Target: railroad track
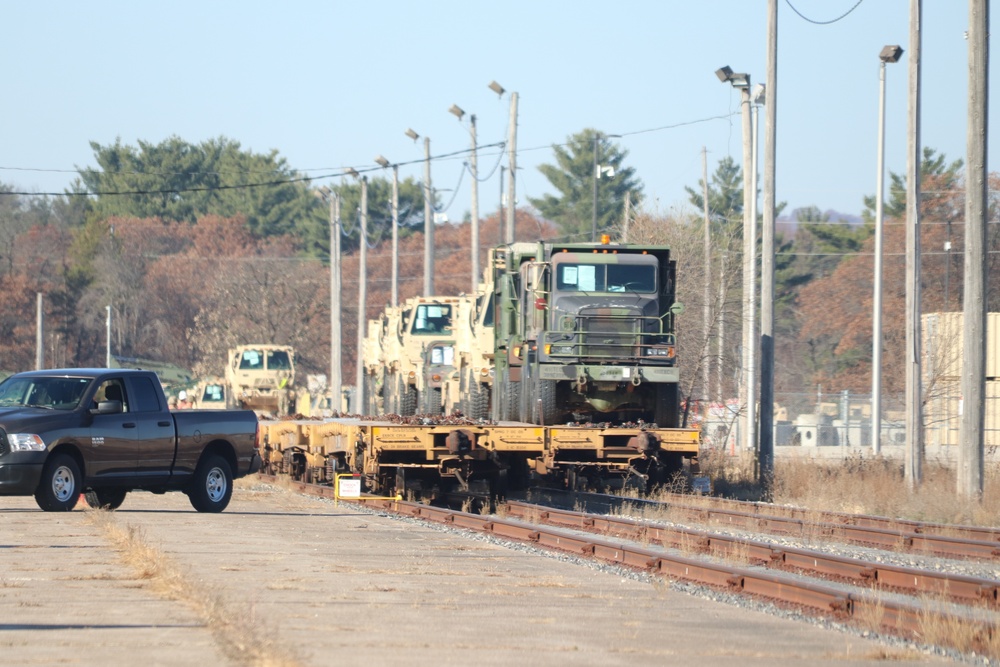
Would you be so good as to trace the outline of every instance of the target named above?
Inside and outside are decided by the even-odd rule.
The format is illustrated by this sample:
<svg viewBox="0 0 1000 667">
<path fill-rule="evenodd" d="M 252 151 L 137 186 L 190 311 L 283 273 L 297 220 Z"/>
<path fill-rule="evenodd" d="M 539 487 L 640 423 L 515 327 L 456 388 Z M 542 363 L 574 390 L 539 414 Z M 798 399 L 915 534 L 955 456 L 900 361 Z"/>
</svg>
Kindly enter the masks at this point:
<svg viewBox="0 0 1000 667">
<path fill-rule="evenodd" d="M 558 507 L 581 507 L 600 513 L 622 512 L 631 507 L 669 514 L 672 521 L 684 520 L 698 523 L 772 534 L 851 543 L 906 553 L 931 554 L 948 558 L 1000 559 L 1000 530 L 984 527 L 935 524 L 865 515 L 815 511 L 707 497 L 697 497 L 674 494 L 667 500 L 652 500 L 602 494 L 571 492 L 548 489 L 530 489 L 527 497 Z"/>
<path fill-rule="evenodd" d="M 855 623 L 867 629 L 925 640 L 933 633 L 936 643 L 946 644 L 948 634 L 960 634 L 965 645 L 954 648 L 995 654 L 1000 643 L 1000 580 L 832 556 L 827 553 L 771 544 L 761 539 L 734 538 L 704 531 L 667 527 L 651 522 L 512 501 L 500 506 L 496 515 L 481 515 L 405 501 L 363 497 L 352 502 L 451 527 L 472 530 L 549 549 L 617 564 L 654 574 L 764 599 L 816 615 Z M 331 487 L 292 482 L 293 490 L 331 498 L 334 494 Z M 962 628 L 961 634 L 941 631 L 948 628 Z"/>
</svg>

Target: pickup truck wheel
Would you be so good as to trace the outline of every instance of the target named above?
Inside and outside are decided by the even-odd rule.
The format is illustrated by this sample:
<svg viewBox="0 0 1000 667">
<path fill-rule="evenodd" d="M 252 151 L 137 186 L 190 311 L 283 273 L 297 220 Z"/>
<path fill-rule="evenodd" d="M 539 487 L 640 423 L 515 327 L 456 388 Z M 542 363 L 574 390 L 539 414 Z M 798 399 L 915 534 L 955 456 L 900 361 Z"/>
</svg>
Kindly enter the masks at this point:
<svg viewBox="0 0 1000 667">
<path fill-rule="evenodd" d="M 228 505 L 231 498 L 233 487 L 233 478 L 230 466 L 224 458 L 214 455 L 207 457 L 200 462 L 195 472 L 192 486 L 188 494 L 191 504 L 197 511 L 217 513 L 223 511 Z"/>
<path fill-rule="evenodd" d="M 69 511 L 73 509 L 79 500 L 80 492 L 81 474 L 77 462 L 70 456 L 66 454 L 56 454 L 48 459 L 43 469 L 42 476 L 34 496 L 37 504 L 43 511 Z"/>
<path fill-rule="evenodd" d="M 87 503 L 90 507 L 95 509 L 116 510 L 122 505 L 127 494 L 127 490 L 123 489 L 103 489 L 93 490 L 93 489 L 86 492 L 84 496 Z"/>
</svg>

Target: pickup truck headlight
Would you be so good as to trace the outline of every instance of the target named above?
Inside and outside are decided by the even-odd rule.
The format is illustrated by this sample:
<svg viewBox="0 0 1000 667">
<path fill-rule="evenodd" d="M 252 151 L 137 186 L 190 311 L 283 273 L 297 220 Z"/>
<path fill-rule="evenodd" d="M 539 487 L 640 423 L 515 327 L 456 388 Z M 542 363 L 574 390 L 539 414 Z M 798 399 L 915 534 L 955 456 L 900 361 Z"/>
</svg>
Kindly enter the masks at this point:
<svg viewBox="0 0 1000 667">
<path fill-rule="evenodd" d="M 46 447 L 45 443 L 39 435 L 23 433 L 11 433 L 6 436 L 12 452 L 23 451 L 45 451 Z"/>
</svg>

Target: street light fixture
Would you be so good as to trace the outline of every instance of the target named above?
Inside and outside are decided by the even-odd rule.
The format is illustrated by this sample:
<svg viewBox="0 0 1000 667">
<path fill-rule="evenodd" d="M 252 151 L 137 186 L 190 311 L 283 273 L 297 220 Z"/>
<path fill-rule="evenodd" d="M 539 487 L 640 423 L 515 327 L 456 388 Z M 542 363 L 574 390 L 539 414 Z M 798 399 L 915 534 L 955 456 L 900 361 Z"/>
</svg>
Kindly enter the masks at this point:
<svg viewBox="0 0 1000 667">
<path fill-rule="evenodd" d="M 755 344 L 753 337 L 752 314 L 756 306 L 753 294 L 756 277 L 756 238 L 753 230 L 755 221 L 750 220 L 752 204 L 756 198 L 756 192 L 751 193 L 749 179 L 752 168 L 753 155 L 751 119 L 751 76 L 746 73 L 736 73 L 727 65 L 714 72 L 721 82 L 727 82 L 740 91 L 742 115 L 744 197 L 743 202 L 743 334 L 742 355 L 743 379 L 741 383 L 740 400 L 746 406 L 742 422 L 745 426 L 743 433 L 745 450 L 756 450 L 756 409 L 755 370 L 752 365 L 752 357 L 750 350 Z M 762 415 L 762 418 L 770 419 L 771 415 Z"/>
<path fill-rule="evenodd" d="M 461 121 L 465 114 L 465 111 L 455 104 L 454 104 L 447 110 L 451 113 L 457 117 Z"/>
<path fill-rule="evenodd" d="M 499 96 L 502 96 L 506 90 L 494 80 L 487 86 Z"/>
<path fill-rule="evenodd" d="M 409 128 L 405 131 L 405 135 L 412 139 L 415 142 L 420 136 L 420 135 L 410 128 Z"/>
<path fill-rule="evenodd" d="M 880 66 L 879 76 L 880 80 L 878 144 L 877 151 L 877 182 L 876 191 L 873 315 L 872 382 L 871 434 L 873 455 L 880 455 L 882 423 L 881 390 L 882 340 L 882 277 L 883 231 L 884 167 L 884 136 L 885 118 L 886 64 L 898 62 L 904 50 L 897 45 L 886 45 L 879 54 Z"/>
</svg>

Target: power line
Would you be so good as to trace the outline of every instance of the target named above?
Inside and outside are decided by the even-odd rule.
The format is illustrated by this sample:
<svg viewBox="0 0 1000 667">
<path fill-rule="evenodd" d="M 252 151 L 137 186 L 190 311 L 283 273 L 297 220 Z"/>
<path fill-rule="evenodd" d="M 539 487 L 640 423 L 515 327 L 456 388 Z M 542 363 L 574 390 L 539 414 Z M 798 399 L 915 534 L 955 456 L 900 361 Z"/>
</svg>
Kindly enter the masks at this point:
<svg viewBox="0 0 1000 667">
<path fill-rule="evenodd" d="M 786 2 L 791 9 L 801 18 L 806 21 L 818 25 L 828 25 L 840 21 L 851 13 L 861 4 L 863 0 L 860 0 L 852 7 L 843 14 L 834 19 L 826 21 L 819 21 L 808 18 L 792 5 L 791 0 L 786 0 Z"/>
</svg>

